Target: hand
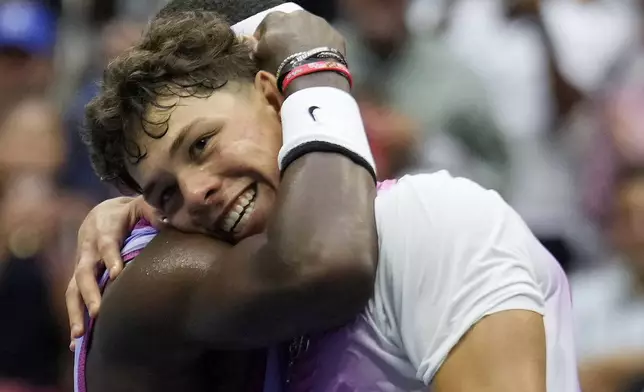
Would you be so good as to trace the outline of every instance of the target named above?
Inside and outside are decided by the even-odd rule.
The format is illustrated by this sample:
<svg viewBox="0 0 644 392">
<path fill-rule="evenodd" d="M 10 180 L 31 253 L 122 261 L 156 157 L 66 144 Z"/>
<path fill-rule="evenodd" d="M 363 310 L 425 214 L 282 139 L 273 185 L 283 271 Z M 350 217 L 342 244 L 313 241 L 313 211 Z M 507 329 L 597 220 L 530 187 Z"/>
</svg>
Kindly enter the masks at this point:
<svg viewBox="0 0 644 392">
<path fill-rule="evenodd" d="M 84 325 L 83 314 L 86 305 L 91 317 L 95 317 L 98 313 L 101 297 L 100 291 L 96 280 L 96 268 L 102 261 L 110 274 L 110 278 L 114 279 L 122 271 L 123 265 L 120 251 L 123 240 L 139 219 L 144 218 L 154 222 L 153 212 L 144 202 L 142 198 L 119 197 L 105 201 L 94 208 L 85 219 L 79 230 L 77 245 L 77 264 L 75 272 L 68 286 L 66 294 L 66 301 L 71 333 L 73 348 L 73 339 L 80 337 L 84 334 Z"/>
<path fill-rule="evenodd" d="M 281 63 L 289 56 L 296 53 L 306 51 L 320 47 L 330 47 L 346 55 L 345 40 L 328 22 L 323 19 L 305 11 L 298 11 L 290 13 L 274 12 L 269 14 L 260 25 L 254 35 L 258 41 L 255 56 L 262 69 L 274 74 Z"/>
</svg>

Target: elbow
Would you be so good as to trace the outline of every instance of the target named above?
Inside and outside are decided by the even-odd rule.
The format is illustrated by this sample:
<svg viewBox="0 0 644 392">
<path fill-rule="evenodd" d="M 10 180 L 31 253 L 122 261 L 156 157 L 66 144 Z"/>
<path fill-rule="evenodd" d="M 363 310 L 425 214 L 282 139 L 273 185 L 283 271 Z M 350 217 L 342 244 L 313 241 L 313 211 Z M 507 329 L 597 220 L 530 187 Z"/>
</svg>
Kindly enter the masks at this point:
<svg viewBox="0 0 644 392">
<path fill-rule="evenodd" d="M 378 256 L 377 236 L 354 236 L 351 240 L 335 241 L 312 241 L 305 251 L 298 255 L 290 254 L 298 259 L 288 263 L 296 266 L 297 274 L 306 287 L 303 291 L 313 293 L 317 299 L 319 314 L 327 316 L 330 323 L 340 325 L 354 318 L 356 314 L 363 310 L 373 295 Z"/>
<path fill-rule="evenodd" d="M 329 280 L 328 285 L 336 287 L 331 289 L 333 294 L 337 296 L 337 306 L 339 321 L 349 320 L 364 309 L 373 296 L 376 273 L 376 262 L 370 258 L 364 257 L 361 263 L 354 260 L 346 260 L 347 264 L 343 267 L 333 272 L 333 276 Z"/>
</svg>

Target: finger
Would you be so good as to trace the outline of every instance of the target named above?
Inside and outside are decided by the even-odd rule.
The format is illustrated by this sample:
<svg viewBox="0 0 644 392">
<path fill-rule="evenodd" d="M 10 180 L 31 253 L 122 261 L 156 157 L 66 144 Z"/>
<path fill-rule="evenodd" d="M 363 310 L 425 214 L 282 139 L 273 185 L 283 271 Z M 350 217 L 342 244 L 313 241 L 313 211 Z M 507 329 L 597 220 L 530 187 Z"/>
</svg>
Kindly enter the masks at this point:
<svg viewBox="0 0 644 392">
<path fill-rule="evenodd" d="M 102 260 L 109 272 L 110 279 L 115 279 L 122 270 L 123 268 L 123 263 L 120 251 L 121 246 L 120 239 L 116 240 L 112 238 L 101 237 L 98 244 L 99 254 L 98 260 Z"/>
<path fill-rule="evenodd" d="M 101 297 L 100 292 L 96 278 L 96 266 L 98 262 L 98 254 L 94 253 L 85 253 L 85 256 L 80 260 L 75 273 L 76 284 L 77 286 L 83 301 L 86 306 L 91 317 L 95 317 L 98 313 Z"/>
<path fill-rule="evenodd" d="M 159 230 L 162 228 L 167 226 L 168 224 L 167 218 L 163 217 L 161 213 L 156 209 L 148 204 L 144 202 L 138 204 L 137 208 L 133 211 L 134 215 L 142 215 L 154 228 Z M 245 40 L 249 40 L 255 41 L 250 37 L 246 37 Z M 132 219 L 137 221 L 139 219 Z"/>
<path fill-rule="evenodd" d="M 147 221 L 152 222 L 161 215 L 159 211 L 146 202 L 142 197 L 139 197 L 130 204 L 130 208 L 128 208 L 128 217 L 130 225 L 129 229 L 132 227 L 142 218 L 146 219 Z"/>
<path fill-rule="evenodd" d="M 84 305 L 74 278 L 73 277 L 68 286 L 65 296 L 70 328 L 70 336 L 72 340 L 81 337 L 84 333 Z"/>
</svg>

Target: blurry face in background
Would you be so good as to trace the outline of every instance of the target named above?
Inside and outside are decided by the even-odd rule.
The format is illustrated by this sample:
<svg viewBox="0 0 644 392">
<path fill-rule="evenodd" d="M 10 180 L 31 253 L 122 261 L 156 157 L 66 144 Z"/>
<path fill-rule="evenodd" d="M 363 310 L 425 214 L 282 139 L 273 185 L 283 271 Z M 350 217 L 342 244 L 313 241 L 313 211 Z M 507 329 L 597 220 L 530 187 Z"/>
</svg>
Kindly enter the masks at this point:
<svg viewBox="0 0 644 392">
<path fill-rule="evenodd" d="M 47 102 L 36 99 L 27 99 L 14 106 L 4 119 L 0 128 L 0 174 L 4 173 L 11 175 L 25 170 L 46 173 L 53 176 L 65 159 L 65 144 L 62 135 L 61 122 L 57 109 Z"/>
<path fill-rule="evenodd" d="M 262 232 L 275 200 L 279 177 L 276 157 L 281 146 L 281 124 L 279 114 L 282 100 L 272 77 L 262 77 L 265 73 L 261 72 L 254 83 L 231 83 L 208 97 L 164 98 L 174 101 L 163 104 L 176 104 L 169 117 L 167 133 L 162 138 L 154 139 L 142 134 L 137 142 L 147 152 L 147 156 L 137 164 L 131 165 L 129 171 L 143 190 L 145 199 L 167 219 L 169 224 L 182 231 L 202 233 L 232 242 Z M 167 119 L 168 110 L 150 109 L 149 119 L 156 121 Z"/>
<path fill-rule="evenodd" d="M 339 7 L 345 17 L 355 25 L 359 30 L 363 39 L 367 40 L 376 50 L 382 48 L 382 51 L 390 51 L 403 42 L 407 35 L 406 20 L 406 15 L 409 3 L 408 0 L 338 0 Z"/>
<path fill-rule="evenodd" d="M 0 47 L 0 91 L 2 91 L 2 101 L 14 101 L 27 94 L 44 92 L 49 85 L 51 81 L 53 70 L 52 60 L 47 57 L 36 56 L 16 48 L 7 47 L 3 48 Z"/>
<path fill-rule="evenodd" d="M 612 234 L 614 243 L 618 250 L 627 258 L 629 262 L 635 265 L 640 271 L 644 272 L 644 174 L 636 178 L 624 181 L 619 188 L 615 200 L 616 206 L 613 224 Z"/>
<path fill-rule="evenodd" d="M 64 159 L 65 153 L 59 118 L 55 109 L 45 102 L 37 100 L 26 100 L 14 106 L 8 113 L 0 129 L 0 246 L 10 249 L 14 255 L 25 257 L 35 254 L 50 236 L 55 234 L 54 225 L 57 210 L 56 174 Z"/>
<path fill-rule="evenodd" d="M 372 152 L 376 163 L 379 180 L 385 180 L 393 178 L 399 174 L 409 166 L 413 160 L 415 149 L 419 144 L 418 136 L 420 127 L 410 118 L 390 107 L 371 99 L 367 96 L 357 97 L 357 98 Z"/>
</svg>

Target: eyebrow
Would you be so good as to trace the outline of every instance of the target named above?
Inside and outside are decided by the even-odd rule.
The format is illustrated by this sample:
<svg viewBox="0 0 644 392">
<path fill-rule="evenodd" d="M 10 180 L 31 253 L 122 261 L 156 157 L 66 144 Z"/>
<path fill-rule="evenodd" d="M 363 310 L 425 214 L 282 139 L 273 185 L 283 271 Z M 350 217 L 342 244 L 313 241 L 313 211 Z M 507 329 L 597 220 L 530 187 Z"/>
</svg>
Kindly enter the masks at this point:
<svg viewBox="0 0 644 392">
<path fill-rule="evenodd" d="M 174 156 L 184 143 L 187 137 L 189 132 L 197 125 L 198 125 L 206 120 L 203 118 L 199 117 L 194 119 L 189 123 L 180 129 L 177 136 L 173 141 L 171 145 L 169 151 L 169 155 L 171 159 Z"/>
</svg>

